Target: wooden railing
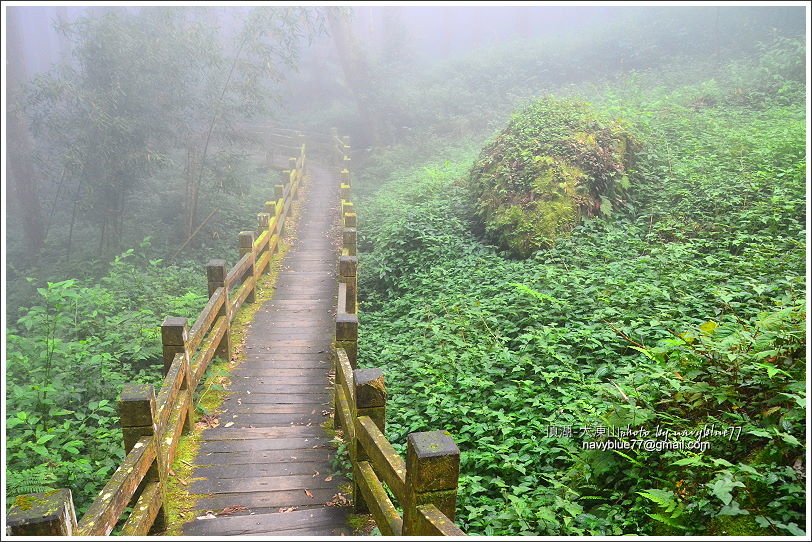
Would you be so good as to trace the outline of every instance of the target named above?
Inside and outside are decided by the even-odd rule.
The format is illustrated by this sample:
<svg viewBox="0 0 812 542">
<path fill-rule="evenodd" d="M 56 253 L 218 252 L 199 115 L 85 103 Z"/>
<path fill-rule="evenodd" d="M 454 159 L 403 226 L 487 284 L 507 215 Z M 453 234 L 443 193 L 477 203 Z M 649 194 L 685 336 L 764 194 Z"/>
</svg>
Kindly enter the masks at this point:
<svg viewBox="0 0 812 542">
<path fill-rule="evenodd" d="M 466 534 L 454 524 L 459 470 L 459 450 L 447 431 L 419 432 L 408 434 L 406 461 L 395 450 L 385 436 L 386 406 L 387 395 L 383 373 L 379 368 L 357 369 L 358 314 L 357 291 L 357 217 L 351 200 L 349 137 L 339 138 L 334 128 L 331 142 L 334 166 L 339 168 L 341 208 L 342 248 L 338 266 L 338 294 L 334 350 L 336 365 L 335 390 L 335 427 L 344 431 L 344 439 L 348 445 L 353 474 L 353 502 L 356 513 L 371 513 L 384 536 L 414 535 L 459 536 Z M 401 516 L 390 499 L 384 483 L 404 511 Z"/>
<path fill-rule="evenodd" d="M 119 411 L 126 458 L 77 523 L 70 489 L 31 494 L 16 498 L 7 515 L 6 533 L 10 535 L 109 535 L 122 518 L 127 506 L 133 507 L 123 525 L 120 535 L 136 536 L 164 530 L 166 526 L 166 483 L 181 433 L 193 427 L 193 394 L 214 356 L 229 360 L 232 352 L 230 324 L 243 303 L 254 303 L 258 280 L 263 272 L 269 272 L 272 255 L 279 250 L 280 240 L 292 200 L 296 198 L 305 170 L 305 143 L 299 139 L 296 147 L 298 156 L 289 158 L 289 170 L 283 171 L 281 183 L 274 186 L 274 200 L 265 202 L 265 212 L 257 214 L 257 230 L 239 233 L 239 261 L 229 270 L 224 259 L 214 259 L 207 263 L 208 302 L 189 330 L 186 318 L 167 317 L 161 326 L 165 378 L 157 396 L 152 385 L 130 384 L 124 386 L 119 403 Z"/>
</svg>

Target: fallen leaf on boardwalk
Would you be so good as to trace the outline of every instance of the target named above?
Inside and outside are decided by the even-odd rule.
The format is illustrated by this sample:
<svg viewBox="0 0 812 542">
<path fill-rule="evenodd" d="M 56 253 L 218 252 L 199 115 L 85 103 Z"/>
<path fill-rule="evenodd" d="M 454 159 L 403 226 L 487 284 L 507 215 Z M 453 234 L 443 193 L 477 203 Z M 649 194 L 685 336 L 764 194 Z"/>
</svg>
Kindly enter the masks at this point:
<svg viewBox="0 0 812 542">
<path fill-rule="evenodd" d="M 312 499 L 313 498 L 315 497 L 313 495 L 309 490 L 305 489 L 304 490 L 304 491 L 307 496 L 308 497 Z"/>
<path fill-rule="evenodd" d="M 197 516 L 196 520 L 197 519 L 200 520 L 209 519 L 213 519 L 217 517 L 210 511 L 209 511 L 203 516 Z"/>
<path fill-rule="evenodd" d="M 218 516 L 223 515 L 229 515 L 239 511 L 246 511 L 249 509 L 245 506 L 241 505 L 237 505 L 233 506 L 224 508 L 221 512 L 217 513 Z"/>
<path fill-rule="evenodd" d="M 168 475 L 171 476 L 175 476 L 175 472 L 171 469 L 168 470 Z"/>
<path fill-rule="evenodd" d="M 240 405 L 242 404 L 241 400 L 239 397 L 237 400 L 237 404 Z"/>
<path fill-rule="evenodd" d="M 196 422 L 196 427 L 201 428 L 206 428 L 210 426 L 205 422 L 201 421 L 200 422 Z"/>
<path fill-rule="evenodd" d="M 187 486 L 188 484 L 187 482 L 182 479 L 178 478 L 178 482 L 184 486 Z"/>
<path fill-rule="evenodd" d="M 298 508 L 296 507 L 290 507 L 286 508 L 280 508 L 279 511 L 281 513 L 288 513 L 296 510 Z"/>
<path fill-rule="evenodd" d="M 315 471 L 313 475 L 313 477 L 319 476 L 320 475 L 319 471 Z"/>
<path fill-rule="evenodd" d="M 234 422 L 228 422 L 223 426 L 227 428 L 233 425 Z"/>
<path fill-rule="evenodd" d="M 344 494 L 340 492 L 336 493 L 329 502 L 325 503 L 325 506 L 331 507 L 338 506 L 345 506 L 349 504 L 348 500 Z"/>
<path fill-rule="evenodd" d="M 218 418 L 215 416 L 203 415 L 201 418 L 203 422 L 205 422 L 208 426 L 209 427 L 217 427 L 220 423 Z"/>
<path fill-rule="evenodd" d="M 323 481 L 328 482 L 329 482 L 333 480 L 333 476 L 329 476 Z"/>
<path fill-rule="evenodd" d="M 314 415 L 316 412 L 316 410 L 312 410 L 311 413 L 311 415 Z"/>
<path fill-rule="evenodd" d="M 246 391 L 246 393 L 250 395 L 252 393 L 250 391 Z"/>
</svg>

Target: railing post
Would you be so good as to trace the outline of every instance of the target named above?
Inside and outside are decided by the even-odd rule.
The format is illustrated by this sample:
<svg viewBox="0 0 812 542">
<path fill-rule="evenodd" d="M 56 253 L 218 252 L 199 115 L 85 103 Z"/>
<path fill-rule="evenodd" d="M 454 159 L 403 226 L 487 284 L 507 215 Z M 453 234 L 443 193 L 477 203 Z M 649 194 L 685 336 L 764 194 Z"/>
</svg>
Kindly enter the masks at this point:
<svg viewBox="0 0 812 542">
<path fill-rule="evenodd" d="M 274 186 L 275 192 L 275 197 L 276 201 L 278 201 L 283 198 L 284 194 L 284 187 L 286 187 L 282 184 L 279 184 Z"/>
<path fill-rule="evenodd" d="M 250 274 L 252 278 L 255 276 L 255 270 L 256 256 L 253 245 L 254 241 L 254 231 L 243 231 L 239 233 L 239 254 L 241 258 L 247 254 L 249 255 L 249 268 L 246 272 L 246 275 Z M 256 286 L 256 282 L 246 298 L 246 302 L 251 303 L 255 303 Z"/>
<path fill-rule="evenodd" d="M 349 170 L 345 169 L 340 172 L 340 184 L 350 186 L 350 174 Z"/>
<path fill-rule="evenodd" d="M 341 215 L 343 219 L 343 227 L 354 227 L 347 224 L 347 215 L 351 213 L 354 214 L 354 203 L 349 201 L 342 201 L 342 210 Z"/>
<path fill-rule="evenodd" d="M 188 319 L 183 317 L 166 317 L 164 321 L 161 325 L 161 331 L 163 350 L 164 369 L 163 372 L 164 377 L 168 373 L 177 353 L 183 353 L 188 361 L 189 355 L 186 344 L 188 339 Z"/>
<path fill-rule="evenodd" d="M 225 281 L 227 274 L 227 264 L 225 260 L 221 259 L 213 259 L 208 262 L 206 267 L 209 299 L 213 296 L 217 288 L 223 288 L 223 304 L 216 315 L 226 317 L 226 330 L 216 349 L 215 355 L 227 361 L 231 360 L 231 332 L 230 328 L 231 314 L 228 288 L 226 286 Z"/>
<path fill-rule="evenodd" d="M 357 256 L 342 256 L 339 257 L 339 280 L 347 285 L 346 313 L 357 313 L 357 265 L 358 261 Z"/>
<path fill-rule="evenodd" d="M 156 402 L 153 386 L 140 384 L 128 384 L 123 387 L 118 406 L 124 444 L 125 454 L 129 453 L 141 437 L 151 436 L 155 439 L 156 453 L 156 458 L 143 479 L 141 486 L 146 482 L 158 482 L 162 496 L 162 504 L 152 528 L 153 532 L 166 530 L 167 522 L 167 514 L 163 499 L 165 494 L 167 469 L 162 452 L 162 434 L 156 434 L 157 425 Z M 189 408 L 192 408 L 191 402 Z"/>
<path fill-rule="evenodd" d="M 453 522 L 455 518 L 457 491 L 459 472 L 459 450 L 447 431 L 433 431 L 412 433 L 408 435 L 404 502 L 401 503 L 403 508 L 403 527 L 402 534 L 406 536 L 427 534 L 420 531 L 421 522 L 417 505 L 433 504 Z"/>
<path fill-rule="evenodd" d="M 270 213 L 257 213 L 257 229 L 256 234 L 258 238 L 264 231 L 268 230 L 268 228 L 270 217 Z"/>
<path fill-rule="evenodd" d="M 362 416 L 369 416 L 383 433 L 385 430 L 385 420 L 386 390 L 383 372 L 378 368 L 370 368 L 368 369 L 357 369 L 353 371 L 353 377 L 355 389 L 355 411 L 353 417 L 353 423 L 356 418 Z M 362 461 L 368 461 L 369 457 L 356 437 L 351 444 L 351 453 L 353 469 L 353 501 L 355 513 L 368 513 L 368 507 L 362 496 L 358 481 L 360 474 L 357 468 L 357 464 Z"/>
<path fill-rule="evenodd" d="M 344 227 L 343 230 L 343 247 L 349 251 L 347 255 L 352 256 L 357 256 L 357 231 L 355 227 Z"/>
<path fill-rule="evenodd" d="M 53 491 L 15 496 L 6 517 L 6 536 L 74 536 L 77 530 L 77 521 L 70 489 L 60 489 Z"/>
<path fill-rule="evenodd" d="M 271 237 L 275 234 L 279 233 L 280 229 L 279 223 L 280 221 L 276 214 L 276 201 L 271 200 L 265 202 L 265 207 L 266 211 L 269 215 L 269 226 L 268 230 Z M 274 250 L 278 251 L 279 242 L 281 235 L 277 239 L 277 248 Z M 269 241 L 270 243 L 270 236 Z M 270 267 L 269 270 L 270 273 Z"/>
<path fill-rule="evenodd" d="M 358 325 L 359 323 L 357 314 L 340 313 L 336 315 L 336 348 L 343 348 L 346 352 L 352 368 L 356 369 L 357 351 Z"/>
<path fill-rule="evenodd" d="M 352 198 L 351 197 L 351 186 L 348 184 L 343 184 L 343 182 L 340 186 L 340 199 L 345 202 L 350 202 Z"/>
<path fill-rule="evenodd" d="M 289 163 L 288 170 L 293 171 L 297 170 L 297 166 L 298 158 L 294 157 L 289 157 Z"/>
</svg>

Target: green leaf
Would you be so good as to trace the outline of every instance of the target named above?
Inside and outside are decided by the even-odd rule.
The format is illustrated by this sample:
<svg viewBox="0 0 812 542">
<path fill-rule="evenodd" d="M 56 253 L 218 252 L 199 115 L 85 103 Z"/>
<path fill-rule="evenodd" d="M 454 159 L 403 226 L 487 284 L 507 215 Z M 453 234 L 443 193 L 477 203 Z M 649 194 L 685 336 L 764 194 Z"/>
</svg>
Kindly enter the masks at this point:
<svg viewBox="0 0 812 542">
<path fill-rule="evenodd" d="M 669 526 L 674 528 L 686 530 L 688 529 L 688 527 L 670 517 L 659 514 L 653 514 L 649 513 L 648 516 Z"/>
<path fill-rule="evenodd" d="M 734 500 L 730 504 L 725 506 L 719 511 L 718 515 L 726 515 L 730 516 L 739 515 L 748 515 L 749 513 L 746 509 L 741 509 L 739 503 Z"/>
<path fill-rule="evenodd" d="M 672 463 L 672 465 L 679 466 L 688 466 L 703 465 L 704 463 L 702 456 L 698 455 L 694 455 L 696 456 L 686 457 L 678 460 Z"/>
<path fill-rule="evenodd" d="M 708 321 L 703 324 L 699 326 L 699 329 L 706 334 L 711 335 L 718 328 L 718 324 L 713 321 Z"/>
<path fill-rule="evenodd" d="M 603 215 L 608 216 L 612 216 L 613 207 L 611 201 L 605 196 L 601 195 L 600 211 Z"/>
<path fill-rule="evenodd" d="M 732 495 L 732 490 L 736 487 L 744 487 L 743 483 L 738 481 L 734 481 L 729 475 L 718 479 L 711 484 L 706 484 L 706 486 L 710 488 L 712 494 L 721 500 L 725 505 L 729 505 L 733 498 Z"/>
</svg>

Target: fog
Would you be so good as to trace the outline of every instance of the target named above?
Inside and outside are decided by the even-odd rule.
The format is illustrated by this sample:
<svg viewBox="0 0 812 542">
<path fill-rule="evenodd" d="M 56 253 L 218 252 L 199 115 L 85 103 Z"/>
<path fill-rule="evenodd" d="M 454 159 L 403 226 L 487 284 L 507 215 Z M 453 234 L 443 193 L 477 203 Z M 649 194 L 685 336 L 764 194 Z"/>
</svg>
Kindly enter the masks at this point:
<svg viewBox="0 0 812 542">
<path fill-rule="evenodd" d="M 412 533 L 426 521 L 439 531 L 493 536 L 806 535 L 807 337 L 807 128 L 810 8 L 806 3 L 639 5 L 522 3 L 344 5 L 42 5 L 4 3 L 3 245 L 6 496 L 18 512 L 30 510 L 30 495 L 70 487 L 80 524 L 100 532 L 108 527 L 81 515 L 94 508 L 112 526 L 134 490 L 141 496 L 124 528 L 180 533 L 186 523 L 275 535 L 279 513 L 288 534 L 298 518 L 339 519 L 347 535 L 345 474 L 363 476 L 388 525 L 359 520 L 363 534 Z M 223 431 L 201 448 L 238 461 L 208 480 L 193 477 L 194 451 L 149 431 L 197 435 L 218 425 Z M 418 492 L 421 475 L 401 472 L 388 447 L 374 453 L 353 443 L 355 422 L 364 447 L 390 440 L 411 470 L 422 458 L 415 445 L 445 450 L 438 476 Z M 121 471 L 127 447 L 150 437 L 138 458 L 159 464 L 177 451 L 180 462 L 159 475 L 145 462 Z M 158 397 L 158 411 L 117 412 L 124 385 L 135 382 L 140 409 Z M 203 487 L 220 492 L 199 509 L 169 499 Z M 349 422 L 333 442 L 323 430 L 334 406 Z M 116 471 L 129 493 L 100 493 Z M 293 445 L 326 463 L 286 460 Z M 402 521 L 384 495 L 403 490 Z M 233 390 L 228 371 L 244 360 L 251 371 L 242 373 Z M 656 440 L 627 440 L 633 428 L 654 433 Z M 356 419 L 364 395 L 371 418 Z M 172 504 L 182 507 L 170 524 L 164 515 Z M 384 457 L 386 476 L 368 473 Z M 217 405 L 233 391 L 228 414 Z M 412 433 L 445 430 L 425 440 Z"/>
<path fill-rule="evenodd" d="M 598 86 L 669 66 L 707 66 L 704 77 L 726 64 L 742 60 L 779 39 L 797 39 L 804 34 L 804 9 L 799 7 L 678 6 L 468 6 L 412 5 L 325 7 L 222 6 L 218 7 L 134 6 L 6 6 L 6 84 L 9 163 L 5 173 L 10 216 L 22 210 L 6 231 L 21 229 L 9 244 L 11 274 L 22 273 L 45 253 L 51 261 L 103 260 L 155 231 L 143 225 L 152 222 L 177 231 L 168 237 L 191 235 L 220 191 L 244 190 L 242 181 L 224 179 L 223 172 L 267 151 L 251 126 L 269 125 L 326 134 L 333 125 L 353 137 L 361 159 L 377 149 L 428 141 L 433 137 L 485 137 L 520 105 L 548 92 L 563 94 Z M 141 215 L 145 204 L 152 206 L 155 216 Z M 13 242 L 24 237 L 33 250 Z"/>
</svg>

